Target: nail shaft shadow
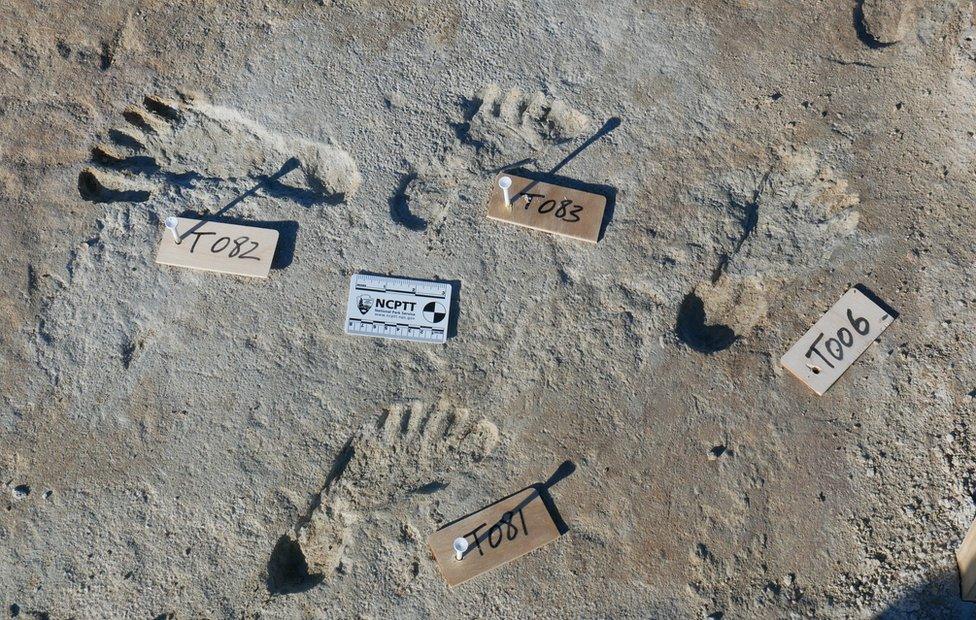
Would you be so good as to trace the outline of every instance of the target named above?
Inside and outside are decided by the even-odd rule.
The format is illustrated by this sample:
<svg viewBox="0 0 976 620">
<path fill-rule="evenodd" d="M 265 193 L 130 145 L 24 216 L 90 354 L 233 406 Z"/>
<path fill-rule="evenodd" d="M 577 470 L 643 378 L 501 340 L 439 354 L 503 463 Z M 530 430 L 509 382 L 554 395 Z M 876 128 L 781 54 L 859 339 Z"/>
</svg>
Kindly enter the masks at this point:
<svg viewBox="0 0 976 620">
<path fill-rule="evenodd" d="M 260 188 L 272 186 L 282 177 L 300 166 L 298 159 L 293 157 L 286 162 L 275 174 L 261 181 L 251 188 L 236 197 L 214 214 L 204 217 L 201 222 L 192 227 L 191 229 L 181 234 L 179 243 L 189 235 L 196 231 L 206 223 L 222 216 L 228 211 L 239 204 L 248 197 L 254 195 Z"/>
</svg>

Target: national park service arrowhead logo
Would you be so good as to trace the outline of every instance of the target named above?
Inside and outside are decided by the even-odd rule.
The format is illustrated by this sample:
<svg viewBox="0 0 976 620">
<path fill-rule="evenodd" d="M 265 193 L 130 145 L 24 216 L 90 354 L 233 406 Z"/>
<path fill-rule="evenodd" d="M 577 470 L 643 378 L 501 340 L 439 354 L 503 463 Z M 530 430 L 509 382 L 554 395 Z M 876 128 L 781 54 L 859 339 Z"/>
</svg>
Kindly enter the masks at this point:
<svg viewBox="0 0 976 620">
<path fill-rule="evenodd" d="M 374 303 L 373 298 L 367 295 L 362 295 L 358 297 L 357 306 L 359 310 L 363 315 L 367 314 L 372 307 Z"/>
</svg>

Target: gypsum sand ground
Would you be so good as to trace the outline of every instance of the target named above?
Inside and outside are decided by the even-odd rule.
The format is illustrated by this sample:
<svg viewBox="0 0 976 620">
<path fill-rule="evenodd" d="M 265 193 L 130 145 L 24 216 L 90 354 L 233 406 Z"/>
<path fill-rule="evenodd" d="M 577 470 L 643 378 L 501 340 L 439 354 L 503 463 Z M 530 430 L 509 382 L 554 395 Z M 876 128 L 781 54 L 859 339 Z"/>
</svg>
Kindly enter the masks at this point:
<svg viewBox="0 0 976 620">
<path fill-rule="evenodd" d="M 352 1 L 316 3 L 6 3 L 0 21 L 0 275 L 0 599 L 8 616 L 58 618 L 175 617 L 969 617 L 974 608 L 959 601 L 953 550 L 973 520 L 974 319 L 972 210 L 976 55 L 971 2 L 766 2 L 426 4 Z M 577 469 L 551 490 L 569 530 L 560 540 L 449 592 L 428 554 L 425 537 L 440 525 L 548 476 L 568 459 Z M 620 125 L 563 166 L 561 174 L 614 188 L 615 210 L 602 241 L 594 246 L 487 221 L 483 209 L 493 171 L 515 162 L 546 172 L 614 117 Z M 436 347 L 343 336 L 340 327 L 349 275 L 364 271 L 460 282 L 458 336 Z M 152 261 L 166 214 L 212 214 L 236 200 L 229 216 L 292 230 L 291 262 L 262 282 L 156 266 Z M 817 398 L 777 365 L 779 357 L 845 290 L 860 282 L 897 310 L 900 317 L 825 396 Z M 445 437 L 418 427 L 403 435 L 377 433 L 377 422 L 407 413 L 451 428 Z M 347 444 L 358 449 L 339 479 L 329 476 Z M 268 183 L 294 157 L 294 169 Z"/>
</svg>

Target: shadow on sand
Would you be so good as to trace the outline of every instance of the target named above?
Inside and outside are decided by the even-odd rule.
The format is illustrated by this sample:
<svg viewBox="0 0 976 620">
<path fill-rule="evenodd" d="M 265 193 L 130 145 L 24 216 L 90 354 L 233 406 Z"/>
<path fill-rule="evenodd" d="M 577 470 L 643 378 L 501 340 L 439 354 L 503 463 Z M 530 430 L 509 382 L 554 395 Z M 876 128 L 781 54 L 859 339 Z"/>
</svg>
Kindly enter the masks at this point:
<svg viewBox="0 0 976 620">
<path fill-rule="evenodd" d="M 933 572 L 930 578 L 887 606 L 874 617 L 880 620 L 937 619 L 976 619 L 976 604 L 962 601 L 960 597 L 960 589 L 959 576 L 953 561 L 953 568 Z"/>
</svg>

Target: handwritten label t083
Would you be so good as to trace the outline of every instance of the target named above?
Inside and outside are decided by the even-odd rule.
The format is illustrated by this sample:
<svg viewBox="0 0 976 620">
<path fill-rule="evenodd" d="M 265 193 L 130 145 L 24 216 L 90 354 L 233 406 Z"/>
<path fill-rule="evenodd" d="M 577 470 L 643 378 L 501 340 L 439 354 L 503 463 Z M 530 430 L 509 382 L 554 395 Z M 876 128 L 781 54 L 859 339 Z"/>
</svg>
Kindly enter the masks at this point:
<svg viewBox="0 0 976 620">
<path fill-rule="evenodd" d="M 496 176 L 489 199 L 488 214 L 489 218 L 548 232 L 593 242 L 598 240 L 606 205 L 606 197 L 601 195 L 534 180 L 516 175 L 504 173 Z M 504 194 L 498 185 L 498 179 L 504 176 L 511 178 L 512 184 L 509 190 L 510 206 L 505 205 Z"/>
</svg>

